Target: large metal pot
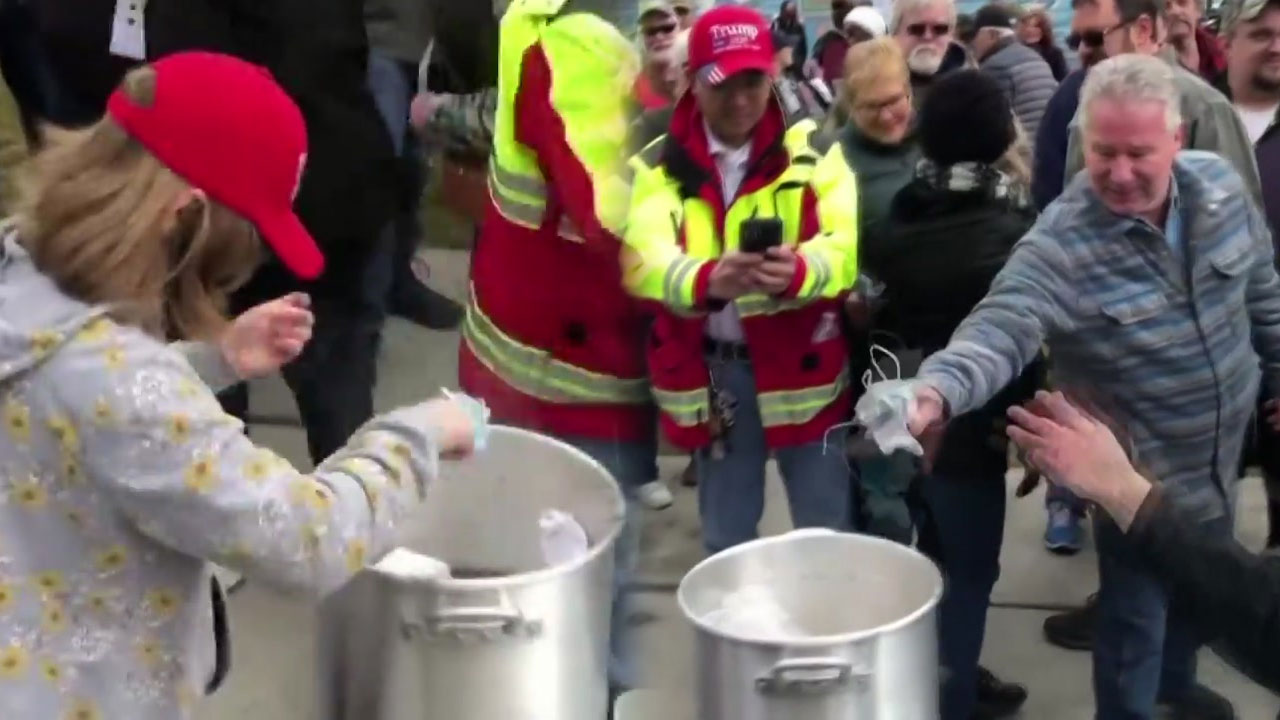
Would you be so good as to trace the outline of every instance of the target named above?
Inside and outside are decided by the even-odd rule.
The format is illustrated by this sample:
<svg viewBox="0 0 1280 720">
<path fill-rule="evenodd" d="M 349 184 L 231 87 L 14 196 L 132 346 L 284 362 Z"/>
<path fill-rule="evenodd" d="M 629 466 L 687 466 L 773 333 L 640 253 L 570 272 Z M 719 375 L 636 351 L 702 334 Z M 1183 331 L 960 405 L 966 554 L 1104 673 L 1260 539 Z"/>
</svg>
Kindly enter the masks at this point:
<svg viewBox="0 0 1280 720">
<path fill-rule="evenodd" d="M 450 564 L 454 578 L 406 580 L 369 567 L 325 603 L 321 610 L 320 678 L 322 715 L 333 720 L 602 720 L 608 704 L 607 671 L 614 545 L 624 521 L 624 502 L 616 482 L 603 467 L 579 451 L 553 439 L 518 429 L 494 426 L 487 449 L 466 462 L 442 464 L 440 478 L 430 486 L 425 504 L 410 522 L 402 546 Z M 570 513 L 586 531 L 591 547 L 585 558 L 548 568 L 541 551 L 539 516 L 549 508 Z"/>
<path fill-rule="evenodd" d="M 942 592 L 942 577 L 932 562 L 912 549 L 881 539 L 822 530 L 802 530 L 733 547 L 702 562 L 684 577 L 678 589 L 678 604 L 697 629 L 699 720 L 935 720 L 938 716 L 938 671 L 935 609 Z M 775 627 L 761 629 L 727 628 L 713 619 L 733 594 L 747 587 L 767 593 L 768 604 L 784 614 L 800 633 L 779 637 Z"/>
</svg>

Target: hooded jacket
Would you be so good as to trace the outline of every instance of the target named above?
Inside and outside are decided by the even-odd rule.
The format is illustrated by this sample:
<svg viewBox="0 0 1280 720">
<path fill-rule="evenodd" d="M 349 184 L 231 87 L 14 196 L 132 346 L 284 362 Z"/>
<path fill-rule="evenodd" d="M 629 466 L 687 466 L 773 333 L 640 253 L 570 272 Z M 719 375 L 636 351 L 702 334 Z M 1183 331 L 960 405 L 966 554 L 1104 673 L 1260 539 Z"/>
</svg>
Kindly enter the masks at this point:
<svg viewBox="0 0 1280 720">
<path fill-rule="evenodd" d="M 207 345 L 168 346 L 138 330 L 109 320 L 106 307 L 86 305 L 67 296 L 37 269 L 10 232 L 0 255 L 0 498 L 0 718 L 187 719 L 215 672 L 210 560 L 264 582 L 317 595 L 335 589 L 390 547 L 397 522 L 420 501 L 426 481 L 435 476 L 436 448 L 427 411 L 419 407 L 398 410 L 371 421 L 340 451 L 308 475 L 247 438 L 240 422 L 223 413 L 211 390 L 236 380 L 217 352 Z"/>
</svg>

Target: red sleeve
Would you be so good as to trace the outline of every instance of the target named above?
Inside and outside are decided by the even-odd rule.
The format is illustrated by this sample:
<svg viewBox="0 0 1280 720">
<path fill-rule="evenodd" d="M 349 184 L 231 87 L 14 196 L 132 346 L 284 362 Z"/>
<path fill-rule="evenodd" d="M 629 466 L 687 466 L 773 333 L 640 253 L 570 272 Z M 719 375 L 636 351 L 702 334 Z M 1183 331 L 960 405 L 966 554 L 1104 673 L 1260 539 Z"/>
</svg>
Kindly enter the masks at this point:
<svg viewBox="0 0 1280 720">
<path fill-rule="evenodd" d="M 565 124 L 552 104 L 552 69 L 540 44 L 534 44 L 524 53 L 520 84 L 515 97 L 515 136 L 517 141 L 535 151 L 548 188 L 548 206 L 554 204 L 567 214 L 584 239 L 589 243 L 607 240 L 617 243 L 618 239 L 601 225 L 595 211 L 593 182 L 588 170 L 575 154 L 568 141 Z"/>
<path fill-rule="evenodd" d="M 812 188 L 806 188 L 802 196 L 800 238 L 797 248 L 797 262 L 796 271 L 790 284 L 780 295 L 783 299 L 793 299 L 797 297 L 806 278 L 807 266 L 803 256 L 798 252 L 805 242 L 817 235 L 821 230 L 818 217 L 817 198 Z"/>
</svg>

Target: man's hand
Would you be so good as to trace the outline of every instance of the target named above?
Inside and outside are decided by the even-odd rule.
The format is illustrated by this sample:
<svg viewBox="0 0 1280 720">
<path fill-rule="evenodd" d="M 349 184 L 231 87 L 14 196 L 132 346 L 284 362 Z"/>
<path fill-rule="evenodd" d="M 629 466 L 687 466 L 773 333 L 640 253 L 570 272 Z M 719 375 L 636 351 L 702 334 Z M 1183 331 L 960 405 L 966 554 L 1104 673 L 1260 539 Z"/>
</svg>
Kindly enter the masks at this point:
<svg viewBox="0 0 1280 720">
<path fill-rule="evenodd" d="M 250 309 L 236 318 L 223 334 L 219 344 L 224 357 L 241 379 L 250 379 L 267 375 L 297 357 L 311 337 L 314 323 L 309 297 L 303 293 L 294 293 Z"/>
<path fill-rule="evenodd" d="M 783 293 L 790 286 L 797 270 L 797 258 L 793 249 L 785 246 L 770 247 L 766 252 L 761 263 L 752 272 L 752 282 L 758 290 L 767 294 L 776 295 Z"/>
<path fill-rule="evenodd" d="M 1047 475 L 1051 481 L 1103 506 L 1122 529 L 1127 529 L 1150 488 L 1150 483 L 1136 472 L 1123 446 L 1105 423 L 1075 406 L 1060 392 L 1040 391 L 1027 408 L 1011 407 L 1007 413 L 1012 422 L 1007 429 L 1008 436 L 1027 454 L 1028 461 Z"/>
<path fill-rule="evenodd" d="M 923 464 L 926 472 L 930 470 L 935 456 L 941 444 L 946 417 L 945 403 L 939 392 L 929 386 L 922 386 L 916 393 L 915 402 L 908 419 L 908 430 L 920 442 L 923 452 Z"/>
<path fill-rule="evenodd" d="M 734 300 L 755 290 L 752 278 L 753 271 L 763 263 L 764 259 L 759 254 L 732 252 L 720 257 L 710 275 L 708 293 L 713 298 L 724 301 Z"/>
</svg>

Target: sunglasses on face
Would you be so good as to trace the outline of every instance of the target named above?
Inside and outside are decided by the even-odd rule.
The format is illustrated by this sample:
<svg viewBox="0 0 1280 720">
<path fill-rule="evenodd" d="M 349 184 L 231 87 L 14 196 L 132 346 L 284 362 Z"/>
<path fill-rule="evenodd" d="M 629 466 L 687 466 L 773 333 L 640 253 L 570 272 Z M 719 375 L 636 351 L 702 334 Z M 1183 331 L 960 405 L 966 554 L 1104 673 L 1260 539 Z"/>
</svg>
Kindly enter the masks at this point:
<svg viewBox="0 0 1280 720">
<path fill-rule="evenodd" d="M 1100 30 L 1088 30 L 1081 32 L 1073 32 L 1067 37 L 1066 44 L 1072 51 L 1076 51 L 1083 45 L 1090 48 L 1100 48 L 1104 42 L 1105 33 Z"/>
<path fill-rule="evenodd" d="M 661 35 L 673 34 L 677 29 L 675 24 L 665 24 L 663 25 L 650 26 L 643 28 L 643 33 L 645 37 L 655 37 Z"/>
<path fill-rule="evenodd" d="M 913 37 L 923 38 L 929 35 L 933 37 L 939 37 L 951 34 L 951 25 L 944 23 L 914 23 L 906 26 L 906 32 Z"/>
</svg>

